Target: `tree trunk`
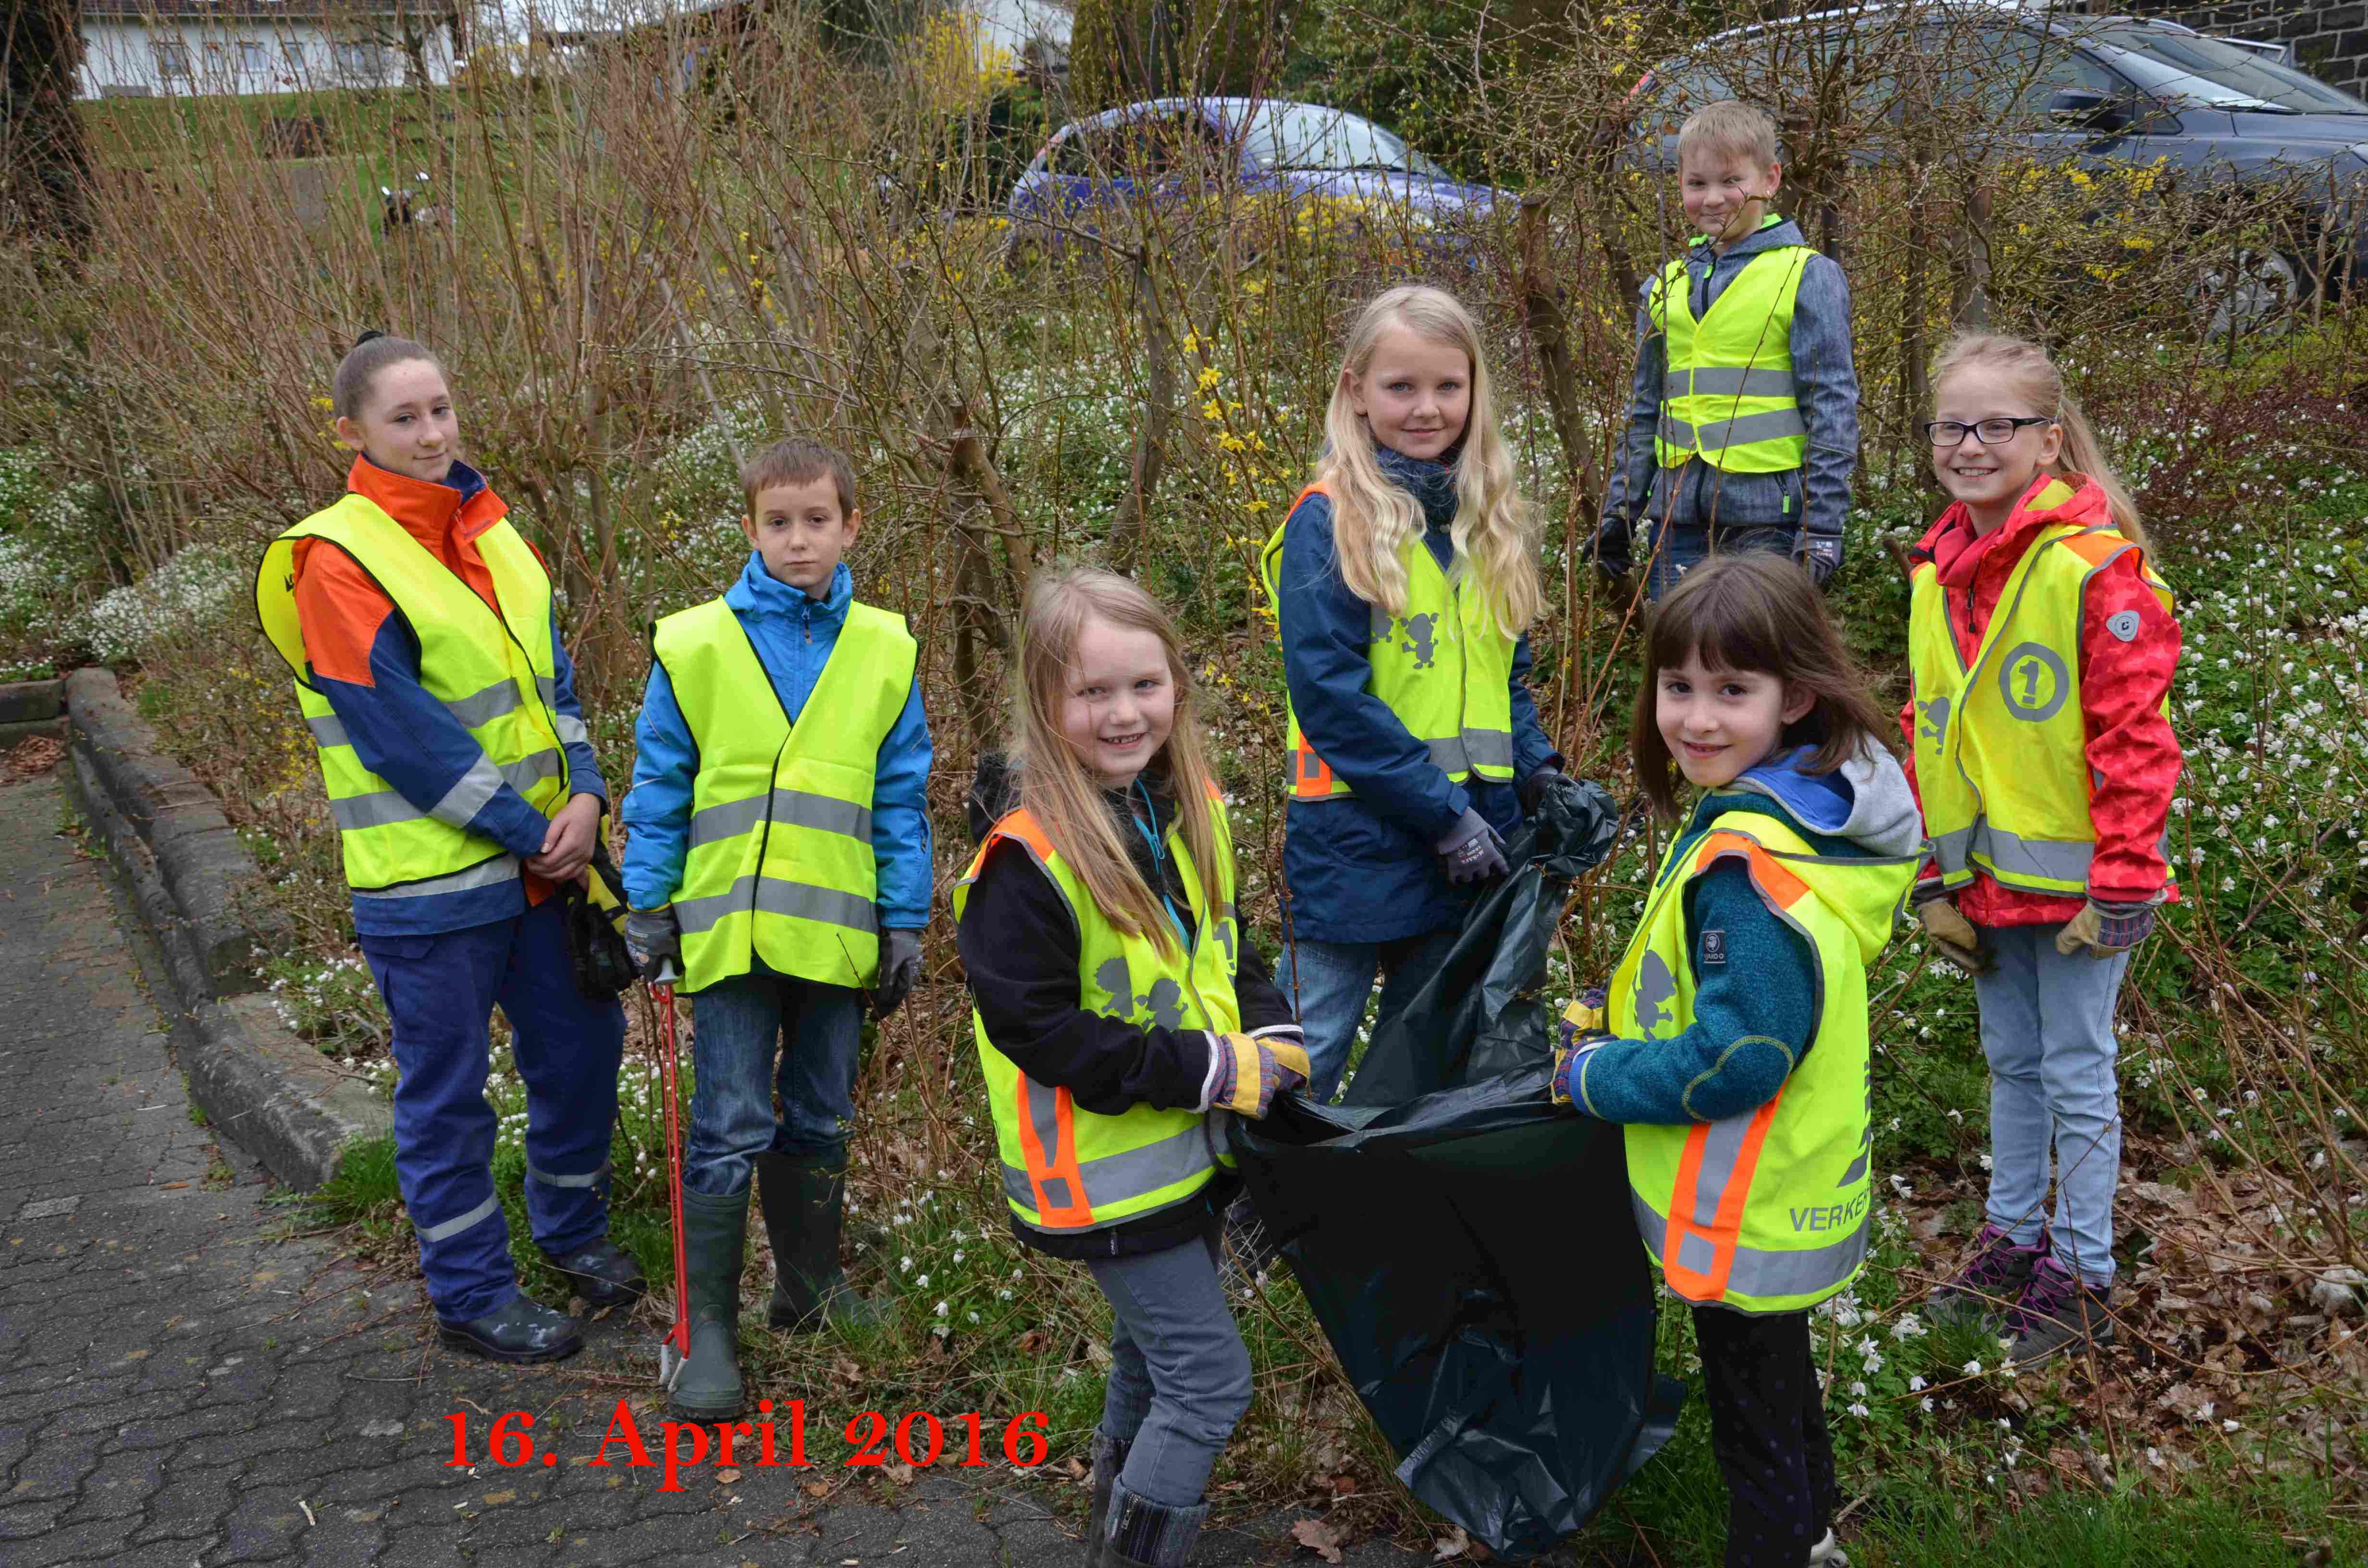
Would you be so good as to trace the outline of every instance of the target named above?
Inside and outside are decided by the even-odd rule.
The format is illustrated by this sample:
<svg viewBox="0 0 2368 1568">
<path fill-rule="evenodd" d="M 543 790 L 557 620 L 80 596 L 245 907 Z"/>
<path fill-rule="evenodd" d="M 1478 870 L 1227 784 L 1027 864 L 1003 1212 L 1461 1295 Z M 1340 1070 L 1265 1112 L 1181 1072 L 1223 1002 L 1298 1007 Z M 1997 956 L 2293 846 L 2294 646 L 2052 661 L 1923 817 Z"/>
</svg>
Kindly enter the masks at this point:
<svg viewBox="0 0 2368 1568">
<path fill-rule="evenodd" d="M 28 0 L 9 6 L 6 21 L 0 21 L 0 59 L 5 59 L 6 75 L 6 124 L 0 126 L 0 214 L 13 213 L 31 233 L 50 238 L 78 256 L 90 240 L 85 199 L 91 167 L 74 99 L 83 51 L 79 35 L 80 0 Z"/>
</svg>

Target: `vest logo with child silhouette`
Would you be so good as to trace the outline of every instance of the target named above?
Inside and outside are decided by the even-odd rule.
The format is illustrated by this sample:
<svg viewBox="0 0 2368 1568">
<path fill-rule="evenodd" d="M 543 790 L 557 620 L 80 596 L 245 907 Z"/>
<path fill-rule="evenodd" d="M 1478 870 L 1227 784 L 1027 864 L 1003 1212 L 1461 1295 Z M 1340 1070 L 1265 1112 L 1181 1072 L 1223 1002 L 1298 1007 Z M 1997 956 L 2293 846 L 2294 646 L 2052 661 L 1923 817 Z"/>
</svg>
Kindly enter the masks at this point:
<svg viewBox="0 0 2368 1568">
<path fill-rule="evenodd" d="M 1123 1010 L 1118 1015 L 1146 1021 L 1155 1027 L 1171 1030 L 1182 1028 L 1184 994 L 1174 979 L 1163 977 L 1156 981 L 1150 991 L 1138 994 L 1133 990 L 1131 971 L 1123 955 L 1106 960 L 1095 972 L 1095 983 L 1110 996 L 1113 1006 Z"/>
</svg>

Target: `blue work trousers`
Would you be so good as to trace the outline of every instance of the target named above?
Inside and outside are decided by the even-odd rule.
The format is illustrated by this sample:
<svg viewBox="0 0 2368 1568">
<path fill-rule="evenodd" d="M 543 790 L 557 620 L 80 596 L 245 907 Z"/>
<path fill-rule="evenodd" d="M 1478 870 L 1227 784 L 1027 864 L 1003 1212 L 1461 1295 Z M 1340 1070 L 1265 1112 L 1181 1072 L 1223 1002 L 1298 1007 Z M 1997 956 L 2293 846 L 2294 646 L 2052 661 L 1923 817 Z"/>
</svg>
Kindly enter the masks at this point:
<svg viewBox="0 0 2368 1568">
<path fill-rule="evenodd" d="M 601 1239 L 608 1232 L 607 1176 L 624 1032 L 621 1005 L 586 1001 L 575 985 L 566 952 L 561 900 L 552 897 L 507 920 L 427 936 L 361 936 L 359 941 L 389 1011 L 398 1077 L 393 1110 L 397 1178 L 415 1231 L 430 1298 L 440 1318 L 460 1323 L 499 1310 L 518 1294 L 506 1222 L 492 1175 L 497 1116 L 483 1094 L 490 1066 L 490 1017 L 498 1005 L 511 1025 L 513 1059 L 527 1095 L 525 1206 L 535 1239 L 547 1252 L 566 1253 Z"/>
<path fill-rule="evenodd" d="M 723 1197 L 748 1191 L 756 1157 L 768 1151 L 810 1155 L 834 1154 L 843 1150 L 851 1129 L 862 1018 L 862 994 L 851 988 L 784 976 L 757 962 L 753 971 L 719 982 L 693 995 L 695 1084 L 685 1154 L 685 1186 L 707 1196 Z"/>
</svg>

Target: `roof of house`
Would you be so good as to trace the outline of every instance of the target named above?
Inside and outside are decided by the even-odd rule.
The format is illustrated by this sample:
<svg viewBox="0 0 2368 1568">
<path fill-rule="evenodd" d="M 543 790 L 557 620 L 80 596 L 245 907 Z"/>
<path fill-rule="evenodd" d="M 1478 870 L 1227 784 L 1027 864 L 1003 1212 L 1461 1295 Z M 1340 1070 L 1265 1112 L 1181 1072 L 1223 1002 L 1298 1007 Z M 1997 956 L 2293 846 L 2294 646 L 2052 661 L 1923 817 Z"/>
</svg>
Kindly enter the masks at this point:
<svg viewBox="0 0 2368 1568">
<path fill-rule="evenodd" d="M 392 16 L 399 12 L 419 20 L 441 21 L 458 14 L 460 0 L 84 0 L 81 9 L 84 19 L 131 22 L 156 20 L 192 21 L 336 21 L 343 18 Z"/>
</svg>

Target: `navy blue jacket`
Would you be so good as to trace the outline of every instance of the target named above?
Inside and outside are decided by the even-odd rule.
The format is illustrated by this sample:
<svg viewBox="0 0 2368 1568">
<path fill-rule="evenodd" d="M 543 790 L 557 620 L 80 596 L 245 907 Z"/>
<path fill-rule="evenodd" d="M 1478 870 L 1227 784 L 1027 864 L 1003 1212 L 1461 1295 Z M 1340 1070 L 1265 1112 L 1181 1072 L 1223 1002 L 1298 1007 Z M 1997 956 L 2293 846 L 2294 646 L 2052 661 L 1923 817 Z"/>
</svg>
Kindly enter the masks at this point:
<svg viewBox="0 0 2368 1568">
<path fill-rule="evenodd" d="M 1471 898 L 1447 883 L 1434 847 L 1470 806 L 1508 837 L 1523 817 L 1515 784 L 1451 780 L 1385 703 L 1370 692 L 1371 609 L 1344 582 L 1336 563 L 1331 502 L 1313 494 L 1298 504 L 1287 521 L 1278 576 L 1279 615 L 1288 691 L 1304 736 L 1353 795 L 1316 801 L 1292 800 L 1287 809 L 1284 868 L 1292 939 L 1349 943 L 1387 941 L 1459 926 Z M 1424 542 L 1444 570 L 1454 559 L 1450 532 L 1458 502 L 1450 464 L 1409 459 L 1383 447 L 1377 451 L 1384 472 L 1420 500 L 1428 525 Z M 1526 681 L 1532 659 L 1526 637 L 1517 642 L 1510 681 L 1516 780 L 1560 760 L 1543 731 Z"/>
</svg>

